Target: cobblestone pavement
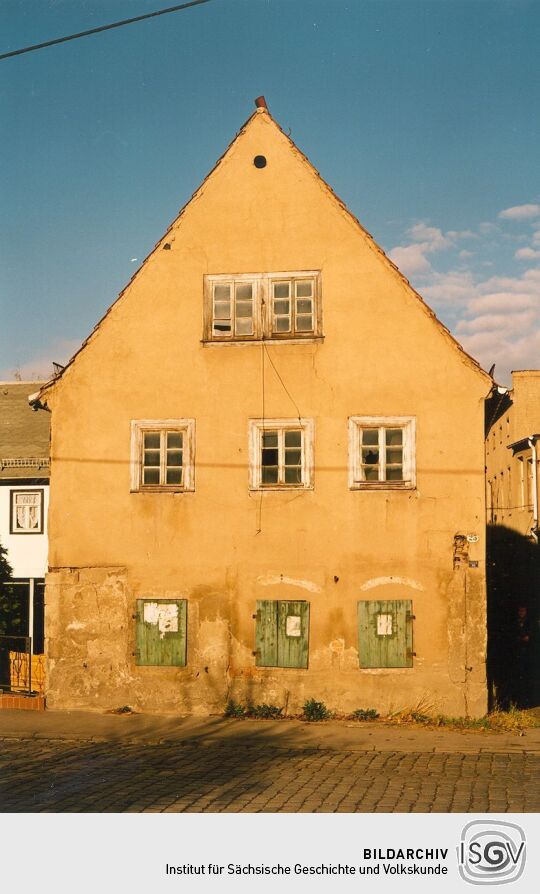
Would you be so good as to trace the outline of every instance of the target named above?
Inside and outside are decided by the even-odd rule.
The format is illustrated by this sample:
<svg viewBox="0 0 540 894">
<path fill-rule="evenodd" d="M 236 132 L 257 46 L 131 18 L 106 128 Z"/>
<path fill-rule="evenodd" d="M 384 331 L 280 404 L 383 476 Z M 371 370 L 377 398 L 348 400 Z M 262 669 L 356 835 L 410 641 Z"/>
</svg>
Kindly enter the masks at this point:
<svg viewBox="0 0 540 894">
<path fill-rule="evenodd" d="M 188 743 L 163 744 L 70 742 L 46 740 L 1 739 L 0 744 L 0 812 L 10 812 L 374 812 L 540 812 L 540 755 L 527 753 L 415 753 L 286 748 L 260 743 L 254 746 L 228 743 Z"/>
</svg>

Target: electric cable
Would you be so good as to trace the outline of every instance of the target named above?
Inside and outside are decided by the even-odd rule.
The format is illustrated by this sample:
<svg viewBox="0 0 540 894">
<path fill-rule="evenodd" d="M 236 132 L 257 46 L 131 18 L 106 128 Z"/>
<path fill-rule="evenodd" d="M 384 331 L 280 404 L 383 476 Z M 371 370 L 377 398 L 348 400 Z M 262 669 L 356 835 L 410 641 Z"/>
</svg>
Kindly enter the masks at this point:
<svg viewBox="0 0 540 894">
<path fill-rule="evenodd" d="M 204 4 L 213 0 L 190 0 L 181 4 L 115 22 L 59 38 L 54 39 L 1 54 L 0 55 L 0 61 L 12 57 L 31 52 L 51 46 L 66 42 L 138 22 Z"/>
</svg>

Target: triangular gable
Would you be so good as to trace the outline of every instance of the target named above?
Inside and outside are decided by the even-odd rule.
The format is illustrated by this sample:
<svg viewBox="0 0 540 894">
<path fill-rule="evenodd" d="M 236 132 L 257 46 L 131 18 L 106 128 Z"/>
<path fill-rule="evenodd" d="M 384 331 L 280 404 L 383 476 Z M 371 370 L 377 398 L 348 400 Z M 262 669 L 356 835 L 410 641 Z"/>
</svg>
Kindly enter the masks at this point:
<svg viewBox="0 0 540 894">
<path fill-rule="evenodd" d="M 39 406 L 46 398 L 48 393 L 59 381 L 69 369 L 97 332 L 113 309 L 123 297 L 145 266 L 157 251 L 167 242 L 167 238 L 179 222 L 191 204 L 200 196 L 223 162 L 230 154 L 237 143 L 247 131 L 251 124 L 258 116 L 263 115 L 287 142 L 294 153 L 316 179 L 320 187 L 331 200 L 336 203 L 366 240 L 369 246 L 376 251 L 393 275 L 397 275 L 409 291 L 418 301 L 421 308 L 433 321 L 443 335 L 460 354 L 463 360 L 489 384 L 493 384 L 491 377 L 483 370 L 478 362 L 466 352 L 462 346 L 435 314 L 398 268 L 388 257 L 383 250 L 341 199 L 337 195 L 312 164 L 270 114 L 267 108 L 259 106 L 242 126 L 212 169 L 182 208 L 115 300 L 95 326 L 89 336 L 82 342 L 81 346 L 58 375 L 46 383 L 36 396 L 32 395 L 32 403 Z"/>
</svg>

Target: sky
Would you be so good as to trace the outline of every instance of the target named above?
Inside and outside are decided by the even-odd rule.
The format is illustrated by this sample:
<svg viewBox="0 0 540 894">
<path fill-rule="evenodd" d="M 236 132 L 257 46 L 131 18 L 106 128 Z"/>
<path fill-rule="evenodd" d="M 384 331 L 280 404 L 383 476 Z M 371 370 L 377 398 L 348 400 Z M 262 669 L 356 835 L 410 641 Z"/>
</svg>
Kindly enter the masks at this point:
<svg viewBox="0 0 540 894">
<path fill-rule="evenodd" d="M 463 345 L 488 370 L 494 362 L 497 382 L 509 385 L 509 369 L 540 368 L 540 0 L 213 0 L 206 4 L 0 62 L 0 380 L 48 378 L 53 361 L 65 363 L 101 317 L 252 112 L 254 98 L 264 93 L 272 114 Z M 11 0 L 0 4 L 0 53 L 172 5 L 173 0 Z"/>
</svg>

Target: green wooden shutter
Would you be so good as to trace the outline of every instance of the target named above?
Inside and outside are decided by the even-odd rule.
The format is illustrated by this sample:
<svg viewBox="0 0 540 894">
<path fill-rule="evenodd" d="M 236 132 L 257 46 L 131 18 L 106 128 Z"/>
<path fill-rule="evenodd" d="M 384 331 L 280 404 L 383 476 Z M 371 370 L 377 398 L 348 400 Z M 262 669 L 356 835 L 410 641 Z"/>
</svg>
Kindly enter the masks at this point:
<svg viewBox="0 0 540 894">
<path fill-rule="evenodd" d="M 392 667 L 413 667 L 412 636 L 412 600 L 386 600 L 384 601 L 358 601 L 358 612 L 359 662 L 361 668 Z"/>
<path fill-rule="evenodd" d="M 278 618 L 277 601 L 266 600 L 257 602 L 256 627 L 256 666 L 278 666 L 277 634 Z"/>
<path fill-rule="evenodd" d="M 304 601 L 278 601 L 278 665 L 281 667 L 308 668 L 309 621 L 309 603 Z"/>
<path fill-rule="evenodd" d="M 187 600 L 137 599 L 136 652 L 136 665 L 141 666 L 186 666 L 187 616 Z"/>
</svg>

